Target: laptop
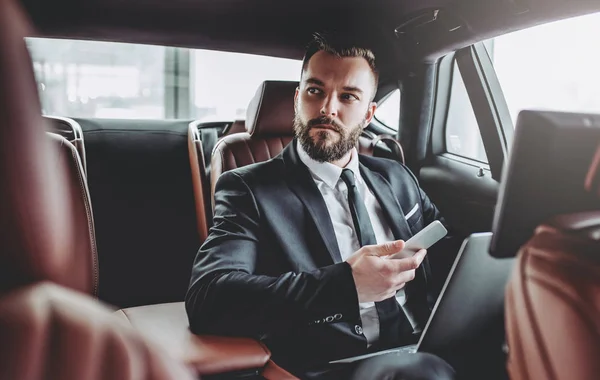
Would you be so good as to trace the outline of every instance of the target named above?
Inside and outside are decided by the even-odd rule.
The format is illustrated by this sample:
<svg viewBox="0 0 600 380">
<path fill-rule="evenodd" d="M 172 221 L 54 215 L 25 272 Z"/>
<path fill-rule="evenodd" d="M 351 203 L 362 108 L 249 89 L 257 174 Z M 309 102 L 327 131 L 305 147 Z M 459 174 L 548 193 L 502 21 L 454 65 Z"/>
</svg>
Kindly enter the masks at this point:
<svg viewBox="0 0 600 380">
<path fill-rule="evenodd" d="M 377 352 L 333 361 L 329 364 L 348 363 L 384 354 L 397 353 L 429 352 L 444 357 L 447 352 L 455 351 L 466 344 L 483 336 L 493 336 L 489 331 L 496 329 L 499 334 L 503 336 L 504 293 L 515 259 L 495 259 L 488 254 L 492 233 L 474 233 L 465 239 L 457 256 L 428 321 L 417 344 Z"/>
</svg>

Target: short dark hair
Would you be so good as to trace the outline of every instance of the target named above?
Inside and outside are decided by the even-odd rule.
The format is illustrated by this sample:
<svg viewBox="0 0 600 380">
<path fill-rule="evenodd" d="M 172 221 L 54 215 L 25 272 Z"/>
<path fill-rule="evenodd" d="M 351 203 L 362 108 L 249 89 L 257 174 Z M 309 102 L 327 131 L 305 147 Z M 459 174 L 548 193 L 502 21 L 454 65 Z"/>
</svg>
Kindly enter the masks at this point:
<svg viewBox="0 0 600 380">
<path fill-rule="evenodd" d="M 371 49 L 364 47 L 352 42 L 344 40 L 339 36 L 331 34 L 319 33 L 314 33 L 312 39 L 307 46 L 302 65 L 302 75 L 307 67 L 310 60 L 317 52 L 322 51 L 326 52 L 340 58 L 351 57 L 355 57 L 364 58 L 367 62 L 374 76 L 374 90 L 373 95 L 374 97 L 378 86 L 379 74 L 375 62 L 375 56 Z"/>
</svg>

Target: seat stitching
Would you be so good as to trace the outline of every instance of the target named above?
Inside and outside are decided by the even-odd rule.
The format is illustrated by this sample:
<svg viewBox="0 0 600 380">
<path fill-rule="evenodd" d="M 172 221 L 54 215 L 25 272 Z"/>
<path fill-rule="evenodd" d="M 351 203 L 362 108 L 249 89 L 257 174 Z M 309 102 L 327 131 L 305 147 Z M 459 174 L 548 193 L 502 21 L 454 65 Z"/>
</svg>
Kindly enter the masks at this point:
<svg viewBox="0 0 600 380">
<path fill-rule="evenodd" d="M 91 243 L 92 254 L 93 276 L 94 276 L 93 293 L 96 297 L 98 294 L 98 284 L 99 280 L 98 271 L 98 261 L 96 243 L 95 238 L 95 234 L 93 224 L 93 217 L 91 214 L 91 207 L 90 203 L 89 194 L 86 190 L 85 184 L 80 170 L 79 169 L 80 164 L 79 159 L 78 153 L 72 149 L 70 149 L 74 160 L 77 167 L 77 171 L 79 182 L 80 189 L 83 195 L 88 227 L 88 231 Z"/>
</svg>

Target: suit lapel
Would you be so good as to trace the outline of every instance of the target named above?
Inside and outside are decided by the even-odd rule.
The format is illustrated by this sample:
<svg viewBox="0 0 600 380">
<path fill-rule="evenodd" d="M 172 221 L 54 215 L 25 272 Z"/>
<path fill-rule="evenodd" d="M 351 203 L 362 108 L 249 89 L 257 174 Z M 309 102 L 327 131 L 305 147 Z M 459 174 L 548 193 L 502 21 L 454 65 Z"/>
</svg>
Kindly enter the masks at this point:
<svg viewBox="0 0 600 380">
<path fill-rule="evenodd" d="M 342 262 L 341 256 L 335 233 L 328 210 L 323 198 L 314 181 L 308 169 L 300 160 L 297 155 L 296 148 L 296 138 L 284 149 L 283 156 L 286 168 L 286 179 L 289 187 L 298 197 L 302 201 L 312 218 L 334 263 Z"/>
<path fill-rule="evenodd" d="M 385 214 L 389 225 L 395 238 L 398 239 L 408 240 L 412 235 L 411 231 L 406 220 L 405 215 L 396 197 L 393 192 L 390 183 L 379 174 L 370 170 L 361 163 L 360 168 L 361 175 L 376 198 Z"/>
<path fill-rule="evenodd" d="M 379 174 L 370 170 L 361 163 L 360 168 L 361 174 L 369 187 L 377 199 L 387 217 L 390 227 L 395 238 L 406 240 L 413 236 L 406 220 L 405 215 L 388 181 Z M 410 300 L 410 308 L 419 322 L 424 323 L 428 320 L 429 308 L 426 299 L 427 299 L 426 260 L 417 271 L 417 276 L 405 286 L 405 290 L 408 300 L 406 306 Z"/>
</svg>

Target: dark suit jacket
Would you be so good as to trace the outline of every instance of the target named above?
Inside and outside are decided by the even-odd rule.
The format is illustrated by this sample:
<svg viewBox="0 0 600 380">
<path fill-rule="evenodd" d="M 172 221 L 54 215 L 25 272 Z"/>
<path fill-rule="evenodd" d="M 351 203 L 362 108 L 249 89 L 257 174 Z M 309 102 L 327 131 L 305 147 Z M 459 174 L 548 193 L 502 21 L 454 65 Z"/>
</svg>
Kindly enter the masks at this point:
<svg viewBox="0 0 600 380">
<path fill-rule="evenodd" d="M 366 352 L 366 338 L 360 332 L 359 304 L 350 266 L 342 261 L 333 227 L 325 203 L 306 166 L 299 160 L 294 139 L 280 155 L 269 161 L 226 172 L 220 177 L 216 186 L 214 224 L 207 239 L 198 252 L 193 268 L 190 287 L 186 296 L 186 307 L 192 331 L 198 334 L 211 334 L 253 337 L 266 343 L 277 362 L 290 368 L 301 364 L 310 365 Z M 397 161 L 360 155 L 360 173 L 381 205 L 396 239 L 407 239 L 432 221 L 440 218 L 438 211 L 421 189 L 412 173 Z M 419 297 L 422 307 L 417 317 L 424 323 L 435 300 L 430 281 L 430 257 L 420 266 L 416 278 L 405 287 L 409 297 Z M 407 326 L 398 326 L 397 333 L 381 334 L 381 348 L 400 345 L 412 341 L 412 328 L 407 336 Z M 403 216 L 419 204 L 419 210 L 407 220 Z"/>
</svg>

